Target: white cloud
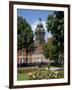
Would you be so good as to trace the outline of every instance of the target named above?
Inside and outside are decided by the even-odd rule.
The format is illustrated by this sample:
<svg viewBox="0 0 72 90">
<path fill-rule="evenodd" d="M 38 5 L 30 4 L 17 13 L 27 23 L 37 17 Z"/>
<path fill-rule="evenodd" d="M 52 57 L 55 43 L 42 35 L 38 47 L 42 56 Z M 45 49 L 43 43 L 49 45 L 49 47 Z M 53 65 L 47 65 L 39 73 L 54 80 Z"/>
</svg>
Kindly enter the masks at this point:
<svg viewBox="0 0 72 90">
<path fill-rule="evenodd" d="M 41 23 L 42 23 L 45 30 L 45 39 L 47 42 L 47 39 L 51 37 L 51 34 L 47 32 L 46 23 L 46 21 L 41 21 Z M 39 23 L 39 20 L 37 20 L 30 26 L 32 27 L 32 31 L 35 33 L 36 28 Z M 35 40 L 35 37 L 34 38 Z"/>
<path fill-rule="evenodd" d="M 35 32 L 37 25 L 39 22 L 40 21 L 36 21 L 31 25 L 33 32 Z"/>
</svg>

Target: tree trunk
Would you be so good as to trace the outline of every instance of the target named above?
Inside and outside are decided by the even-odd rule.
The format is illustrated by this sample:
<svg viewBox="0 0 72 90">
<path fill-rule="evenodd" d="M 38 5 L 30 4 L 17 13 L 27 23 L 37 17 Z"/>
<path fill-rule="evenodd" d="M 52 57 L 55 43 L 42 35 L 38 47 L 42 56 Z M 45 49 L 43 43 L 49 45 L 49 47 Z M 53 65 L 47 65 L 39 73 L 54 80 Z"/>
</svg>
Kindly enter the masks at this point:
<svg viewBox="0 0 72 90">
<path fill-rule="evenodd" d="M 62 52 L 62 66 L 64 66 L 64 54 Z"/>
<path fill-rule="evenodd" d="M 50 60 L 49 58 L 49 63 L 48 68 L 50 72 Z"/>
<path fill-rule="evenodd" d="M 56 62 L 56 66 L 58 66 L 59 62 L 58 59 L 59 59 L 57 54 Z"/>
</svg>

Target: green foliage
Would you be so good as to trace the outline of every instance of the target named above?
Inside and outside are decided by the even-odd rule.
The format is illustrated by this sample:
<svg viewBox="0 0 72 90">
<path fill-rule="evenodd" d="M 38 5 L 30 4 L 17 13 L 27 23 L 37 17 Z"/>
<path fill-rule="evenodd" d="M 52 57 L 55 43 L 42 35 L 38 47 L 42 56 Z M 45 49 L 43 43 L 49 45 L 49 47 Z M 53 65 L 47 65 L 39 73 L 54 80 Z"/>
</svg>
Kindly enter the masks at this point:
<svg viewBox="0 0 72 90">
<path fill-rule="evenodd" d="M 27 56 L 28 58 L 28 52 L 30 52 L 33 48 L 33 41 L 34 43 L 33 39 L 33 35 L 34 37 L 31 27 L 25 19 L 26 18 L 23 19 L 22 17 L 18 16 L 17 19 L 17 37 L 18 43 L 17 41 L 18 46 L 17 44 L 18 48 L 18 50 L 22 50 L 24 47 L 26 50 L 26 64 L 28 59 Z"/>
<path fill-rule="evenodd" d="M 49 38 L 48 42 L 44 44 L 43 48 L 44 52 L 43 53 L 46 58 L 52 59 L 54 55 L 54 50 L 55 52 L 54 48 L 55 49 L 54 45 L 52 43 L 52 38 Z"/>
<path fill-rule="evenodd" d="M 56 48 L 53 44 L 52 40 L 53 40 L 52 36 L 51 38 L 49 38 L 47 43 L 44 44 L 43 49 L 44 52 L 43 53 L 46 59 L 47 58 L 49 61 L 48 66 L 47 66 L 50 71 L 50 67 L 51 65 L 50 60 L 55 60 L 56 56 L 56 51 L 55 53 Z"/>
<path fill-rule="evenodd" d="M 56 11 L 52 14 L 54 15 L 50 15 L 48 16 L 46 24 L 48 32 L 51 32 L 53 38 L 53 42 L 52 40 L 54 46 L 57 48 L 55 48 L 56 56 L 55 54 L 56 59 L 58 59 L 60 55 L 62 59 L 63 58 L 64 50 L 64 12 L 62 11 Z"/>
<path fill-rule="evenodd" d="M 21 17 L 18 16 L 17 19 L 17 31 L 18 29 L 17 34 L 17 36 L 18 40 L 17 38 L 18 42 L 18 49 L 20 49 L 20 50 L 24 48 L 27 50 L 30 50 L 32 48 L 33 44 L 33 33 L 31 27 L 26 20 Z"/>
</svg>

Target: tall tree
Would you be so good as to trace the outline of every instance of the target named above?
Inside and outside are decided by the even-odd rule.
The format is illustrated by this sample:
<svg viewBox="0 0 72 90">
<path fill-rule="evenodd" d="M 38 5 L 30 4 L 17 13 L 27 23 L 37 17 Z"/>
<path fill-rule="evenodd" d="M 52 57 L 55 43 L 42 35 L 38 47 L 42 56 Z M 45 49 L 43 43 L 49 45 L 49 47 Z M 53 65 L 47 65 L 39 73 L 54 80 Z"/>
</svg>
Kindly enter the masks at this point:
<svg viewBox="0 0 72 90">
<path fill-rule="evenodd" d="M 47 58 L 51 59 L 52 57 L 52 42 L 51 38 L 50 38 L 47 43 L 45 43 L 43 47 L 44 53 L 43 53 L 46 58 L 49 59 Z"/>
<path fill-rule="evenodd" d="M 23 19 L 22 17 L 18 16 L 17 19 L 17 31 L 18 29 L 17 34 L 17 36 L 18 40 L 17 38 L 18 42 L 18 49 L 22 50 L 24 47 L 26 50 L 26 64 L 27 62 L 28 57 L 27 59 L 28 56 L 28 52 L 32 50 L 33 46 L 33 35 L 34 37 L 33 32 L 31 28 L 31 27 L 25 19 L 26 18 Z"/>
<path fill-rule="evenodd" d="M 54 11 L 54 13 L 53 14 L 48 16 L 46 24 L 48 32 L 51 32 L 53 39 L 53 45 L 57 46 L 56 47 L 56 55 L 57 61 L 60 56 L 62 57 L 60 58 L 63 58 L 64 50 L 64 12 L 62 11 Z"/>
<path fill-rule="evenodd" d="M 50 70 L 50 60 L 54 59 L 54 54 L 55 56 L 54 52 L 55 54 L 54 50 L 55 52 L 55 47 L 52 43 L 52 38 L 53 37 L 49 38 L 47 43 L 44 44 L 43 49 L 43 53 L 46 59 L 47 58 L 49 61 L 48 67 Z"/>
</svg>

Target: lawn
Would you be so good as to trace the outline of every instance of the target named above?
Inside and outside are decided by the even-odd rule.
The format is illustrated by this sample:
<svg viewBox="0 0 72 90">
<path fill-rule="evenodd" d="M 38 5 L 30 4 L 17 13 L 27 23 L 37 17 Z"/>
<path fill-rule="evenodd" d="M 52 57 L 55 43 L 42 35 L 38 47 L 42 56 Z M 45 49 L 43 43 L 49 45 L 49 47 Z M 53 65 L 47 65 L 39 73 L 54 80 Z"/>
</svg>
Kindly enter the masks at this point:
<svg viewBox="0 0 72 90">
<path fill-rule="evenodd" d="M 27 74 L 23 73 L 18 73 L 17 76 L 18 78 L 16 79 L 21 80 L 28 80 L 29 78 Z"/>
<path fill-rule="evenodd" d="M 19 80 L 23 81 L 21 80 L 35 80 L 48 79 L 55 79 L 64 78 L 64 70 L 57 70 L 51 71 L 53 70 L 48 70 L 48 68 L 44 68 L 32 67 L 26 67 L 22 68 L 18 68 L 17 71 L 17 80 L 21 81 Z"/>
</svg>

